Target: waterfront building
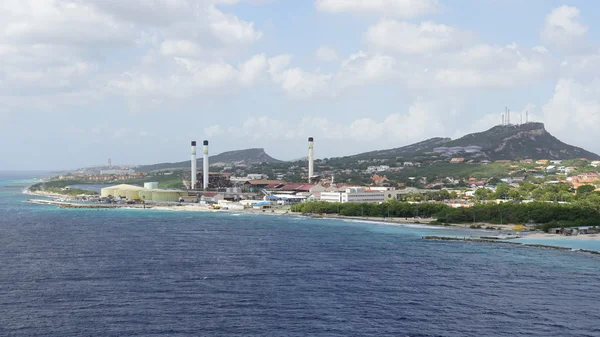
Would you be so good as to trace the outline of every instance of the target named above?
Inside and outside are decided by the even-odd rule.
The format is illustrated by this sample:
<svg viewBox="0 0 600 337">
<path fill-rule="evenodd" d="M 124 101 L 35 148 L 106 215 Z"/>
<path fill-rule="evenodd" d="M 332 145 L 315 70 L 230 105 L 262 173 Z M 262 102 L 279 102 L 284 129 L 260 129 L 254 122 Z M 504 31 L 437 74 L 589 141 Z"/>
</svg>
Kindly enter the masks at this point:
<svg viewBox="0 0 600 337">
<path fill-rule="evenodd" d="M 343 202 L 341 203 L 354 202 L 358 203 L 367 202 L 375 202 L 380 203 L 385 201 L 385 193 L 387 193 L 383 191 L 371 190 L 367 190 L 360 188 L 352 187 L 354 188 L 348 188 L 344 191 L 336 192 L 321 192 L 321 200 L 329 202 Z"/>
<path fill-rule="evenodd" d="M 200 201 L 204 203 L 214 204 L 220 202 L 220 201 L 225 199 L 225 197 L 223 194 L 211 192 L 207 192 L 201 195 Z"/>
</svg>

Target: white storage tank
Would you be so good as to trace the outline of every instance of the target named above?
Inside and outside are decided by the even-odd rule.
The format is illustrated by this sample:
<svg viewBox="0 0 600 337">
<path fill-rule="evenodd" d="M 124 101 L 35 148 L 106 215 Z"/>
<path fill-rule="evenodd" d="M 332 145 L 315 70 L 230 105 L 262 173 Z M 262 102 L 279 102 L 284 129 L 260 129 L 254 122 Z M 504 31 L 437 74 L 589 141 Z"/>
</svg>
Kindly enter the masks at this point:
<svg viewBox="0 0 600 337">
<path fill-rule="evenodd" d="M 144 183 L 144 188 L 147 189 L 158 189 L 158 187 L 159 183 L 157 182 L 148 182 Z"/>
</svg>

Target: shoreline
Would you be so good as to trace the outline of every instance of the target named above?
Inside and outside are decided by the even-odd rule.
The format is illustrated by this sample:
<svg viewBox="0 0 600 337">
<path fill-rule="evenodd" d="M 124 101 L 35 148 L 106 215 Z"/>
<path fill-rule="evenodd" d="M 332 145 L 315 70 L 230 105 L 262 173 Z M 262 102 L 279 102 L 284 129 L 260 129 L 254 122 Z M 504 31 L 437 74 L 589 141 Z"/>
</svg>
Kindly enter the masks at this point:
<svg viewBox="0 0 600 337">
<path fill-rule="evenodd" d="M 433 228 L 453 230 L 453 228 L 468 229 L 475 231 L 493 231 L 499 234 L 482 236 L 473 235 L 468 239 L 449 236 L 439 237 L 443 240 L 478 242 L 507 243 L 509 239 L 558 240 L 569 242 L 584 240 L 589 241 L 600 241 L 600 234 L 584 234 L 572 236 L 535 232 L 523 232 L 514 237 L 513 225 L 496 225 L 484 223 L 476 223 L 483 228 L 470 228 L 471 224 L 451 224 L 447 225 L 431 224 L 435 219 L 431 218 L 388 218 L 357 216 L 344 216 L 336 214 L 308 215 L 292 212 L 288 209 L 273 209 L 269 210 L 247 209 L 213 209 L 195 204 L 167 205 L 146 204 L 145 206 L 140 204 L 80 204 L 68 201 L 29 199 L 25 202 L 57 206 L 61 208 L 94 209 L 135 209 L 140 210 L 144 209 L 160 211 L 176 211 L 230 213 L 281 216 L 292 216 L 334 220 L 348 220 L 375 223 L 382 225 L 408 225 L 415 224 Z M 24 194 L 61 199 L 69 199 L 68 196 L 45 192 L 32 192 L 26 191 Z M 555 245 L 547 247 L 568 250 L 573 250 L 598 254 L 600 250 L 573 249 L 569 247 Z M 530 243 L 512 242 L 513 244 L 536 247 L 543 247 L 547 245 Z M 484 228 L 487 226 L 501 228 L 492 230 Z M 494 239 L 485 239 L 490 237 Z"/>
</svg>

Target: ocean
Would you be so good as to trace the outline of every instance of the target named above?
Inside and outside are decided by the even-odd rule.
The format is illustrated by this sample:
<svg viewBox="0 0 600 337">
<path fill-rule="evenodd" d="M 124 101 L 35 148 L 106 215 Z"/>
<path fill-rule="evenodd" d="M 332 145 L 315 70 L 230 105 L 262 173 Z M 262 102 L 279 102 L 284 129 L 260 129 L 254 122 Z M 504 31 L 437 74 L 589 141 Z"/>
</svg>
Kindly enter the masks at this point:
<svg viewBox="0 0 600 337">
<path fill-rule="evenodd" d="M 422 240 L 423 235 L 468 235 L 472 232 L 416 226 L 393 226 L 364 222 L 244 214 L 145 210 L 93 210 L 67 209 L 24 203 L 28 196 L 22 194 L 22 186 L 31 182 L 32 174 L 0 173 L 0 336 L 412 336 L 600 336 L 600 291 L 600 257 L 576 252 L 493 244 Z"/>
</svg>

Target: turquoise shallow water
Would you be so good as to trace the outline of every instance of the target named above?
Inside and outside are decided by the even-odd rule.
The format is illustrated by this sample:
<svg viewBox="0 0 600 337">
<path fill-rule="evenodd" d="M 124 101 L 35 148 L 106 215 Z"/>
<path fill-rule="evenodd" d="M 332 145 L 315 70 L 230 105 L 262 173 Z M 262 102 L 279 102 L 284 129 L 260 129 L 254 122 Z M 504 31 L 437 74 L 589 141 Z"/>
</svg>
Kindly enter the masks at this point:
<svg viewBox="0 0 600 337">
<path fill-rule="evenodd" d="M 0 187 L 0 336 L 179 336 L 202 335 L 229 336 L 339 336 L 362 335 L 391 336 L 598 336 L 600 267 L 600 257 L 575 252 L 479 243 L 425 241 L 420 238 L 425 235 L 443 235 L 470 236 L 471 232 L 415 226 L 407 227 L 358 222 L 258 215 L 145 210 L 64 210 L 48 206 L 27 204 L 19 188 Z M 0 186 L 17 185 L 29 178 L 14 176 L 0 178 Z"/>
<path fill-rule="evenodd" d="M 600 251 L 600 240 L 589 240 L 571 239 L 567 237 L 559 238 L 529 238 L 525 237 L 514 241 L 529 244 L 539 244 L 553 246 L 566 247 L 574 249 L 582 249 L 587 250 Z"/>
</svg>

